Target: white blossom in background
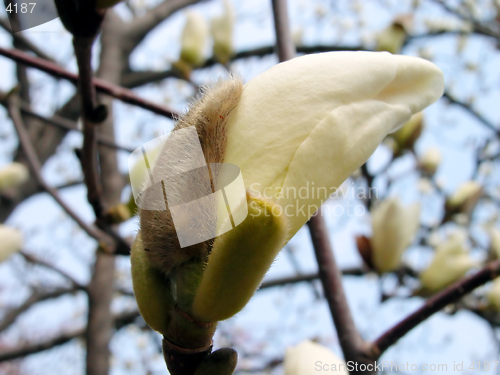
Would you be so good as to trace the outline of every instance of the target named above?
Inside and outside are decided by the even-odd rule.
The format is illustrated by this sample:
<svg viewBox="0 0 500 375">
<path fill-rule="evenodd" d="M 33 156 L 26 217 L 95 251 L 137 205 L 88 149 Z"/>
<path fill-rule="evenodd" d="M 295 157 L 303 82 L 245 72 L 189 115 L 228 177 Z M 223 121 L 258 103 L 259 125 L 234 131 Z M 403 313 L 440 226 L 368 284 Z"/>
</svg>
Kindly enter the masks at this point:
<svg viewBox="0 0 500 375">
<path fill-rule="evenodd" d="M 346 363 L 331 350 L 321 345 L 311 341 L 306 340 L 295 346 L 286 349 L 284 360 L 284 371 L 285 375 L 311 375 L 316 374 L 320 371 L 328 371 L 329 373 L 341 375 L 348 375 Z"/>
<path fill-rule="evenodd" d="M 29 178 L 29 172 L 27 168 L 22 164 L 17 162 L 13 162 L 0 169 L 0 193 L 10 188 L 16 188 L 26 182 Z"/>
<path fill-rule="evenodd" d="M 224 13 L 220 16 L 212 19 L 211 26 L 211 31 L 214 44 L 213 45 L 213 53 L 217 61 L 224 65 L 228 63 L 230 58 L 233 54 L 233 37 L 235 18 L 234 10 L 230 1 L 228 0 L 224 0 Z"/>
<path fill-rule="evenodd" d="M 373 232 L 371 240 L 372 250 L 372 261 L 377 271 L 381 273 L 393 271 L 400 267 L 402 255 L 411 243 L 420 225 L 420 206 L 418 202 L 406 207 L 402 205 L 398 197 L 391 197 L 383 201 L 378 205 L 372 209 L 372 230 Z"/>
<path fill-rule="evenodd" d="M 435 147 L 429 147 L 423 154 L 419 159 L 419 164 L 423 171 L 431 175 L 435 173 L 441 162 L 442 157 L 439 148 Z"/>
<path fill-rule="evenodd" d="M 186 22 L 183 31 L 181 40 L 182 46 L 181 48 L 180 59 L 184 62 L 194 67 L 202 65 L 205 60 L 205 47 L 208 40 L 208 24 L 204 17 L 199 13 L 192 11 L 186 11 Z"/>
<path fill-rule="evenodd" d="M 3 225 L 0 224 L 0 263 L 7 259 L 13 254 L 21 249 L 23 245 L 23 238 L 22 233 L 18 230 L 9 226 Z"/>
<path fill-rule="evenodd" d="M 471 258 L 466 244 L 466 234 L 461 231 L 454 233 L 436 247 L 434 258 L 428 267 L 420 275 L 420 280 L 422 288 L 427 291 L 433 293 L 442 289 L 461 278 L 472 268 L 480 264 Z"/>
</svg>

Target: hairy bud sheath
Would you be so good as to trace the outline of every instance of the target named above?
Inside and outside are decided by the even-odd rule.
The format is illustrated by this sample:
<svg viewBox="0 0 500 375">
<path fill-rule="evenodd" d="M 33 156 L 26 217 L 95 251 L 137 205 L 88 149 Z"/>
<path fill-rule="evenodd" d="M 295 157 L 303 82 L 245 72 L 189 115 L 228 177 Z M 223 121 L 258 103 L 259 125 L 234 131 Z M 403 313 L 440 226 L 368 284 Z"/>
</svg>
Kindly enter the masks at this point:
<svg viewBox="0 0 500 375">
<path fill-rule="evenodd" d="M 229 116 L 241 97 L 242 83 L 240 79 L 233 78 L 227 81 L 222 82 L 209 91 L 196 103 L 192 107 L 188 113 L 178 121 L 173 131 L 191 126 L 196 126 L 201 145 L 207 164 L 214 163 L 223 163 L 224 153 L 227 141 L 226 129 Z M 140 222 L 143 244 L 148 253 L 151 264 L 167 275 L 177 267 L 191 260 L 206 261 L 214 240 L 210 240 L 180 249 L 179 242 L 168 206 L 166 210 L 161 211 L 149 210 L 140 210 Z M 177 150 L 169 148 L 168 140 L 163 150 L 160 154 L 153 169 L 153 174 L 164 167 L 171 154 Z M 197 195 L 196 188 L 204 184 L 186 184 L 184 190 L 195 196 Z M 214 212 L 211 208 L 206 212 Z M 183 191 L 181 186 L 178 191 Z M 182 143 L 176 147 L 182 147 Z M 182 183 L 186 181 L 178 181 Z"/>
</svg>

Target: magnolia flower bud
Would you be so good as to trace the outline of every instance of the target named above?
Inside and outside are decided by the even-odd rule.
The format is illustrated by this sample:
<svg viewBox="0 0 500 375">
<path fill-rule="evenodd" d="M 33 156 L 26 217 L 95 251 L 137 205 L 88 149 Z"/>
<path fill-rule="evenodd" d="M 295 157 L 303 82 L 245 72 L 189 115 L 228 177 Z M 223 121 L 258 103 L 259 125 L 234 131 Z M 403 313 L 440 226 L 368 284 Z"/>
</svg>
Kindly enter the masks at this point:
<svg viewBox="0 0 500 375">
<path fill-rule="evenodd" d="M 381 32 L 377 34 L 376 39 L 377 44 L 375 49 L 378 51 L 385 51 L 389 52 L 393 54 L 398 54 L 400 53 L 406 39 L 407 35 L 405 28 L 402 23 L 395 21 L 385 29 Z"/>
<path fill-rule="evenodd" d="M 18 251 L 22 248 L 23 244 L 23 237 L 21 232 L 11 227 L 4 225 L 0 225 L 0 263 L 4 261 L 10 257 L 14 253 Z"/>
<path fill-rule="evenodd" d="M 437 147 L 431 147 L 425 151 L 425 152 L 419 160 L 419 164 L 422 170 L 429 175 L 433 175 L 436 171 L 441 161 L 441 153 Z"/>
<path fill-rule="evenodd" d="M 317 374 L 320 370 L 342 375 L 348 375 L 346 363 L 333 352 L 327 348 L 319 344 L 306 340 L 296 346 L 287 348 L 286 351 L 284 361 L 284 371 L 285 375 L 310 375 Z"/>
<path fill-rule="evenodd" d="M 228 63 L 233 53 L 233 41 L 234 15 L 234 11 L 230 1 L 228 0 L 224 0 L 224 14 L 221 16 L 213 19 L 211 25 L 211 31 L 214 42 L 213 47 L 213 53 L 217 61 L 224 65 Z"/>
<path fill-rule="evenodd" d="M 278 252 L 315 212 L 321 204 L 337 187 L 368 159 L 388 133 L 395 130 L 442 95 L 444 87 L 442 72 L 433 64 L 418 58 L 370 52 L 335 52 L 304 56 L 279 64 L 242 86 L 238 79 L 229 80 L 206 92 L 203 98 L 180 121 L 174 130 L 190 126 L 196 127 L 206 163 L 228 163 L 240 167 L 247 195 L 248 214 L 245 220 L 229 231 L 211 240 L 181 249 L 169 210 L 140 210 L 143 247 L 151 266 L 161 271 L 166 279 L 171 279 L 187 265 L 207 263 L 187 312 L 197 321 L 210 322 L 225 319 L 240 311 L 252 296 Z M 184 143 L 169 145 L 167 141 L 156 161 L 153 171 L 162 169 Z M 191 184 L 184 187 L 196 196 L 197 184 Z M 189 305 L 190 296 L 182 304 Z M 191 289 L 198 281 L 189 283 Z"/>
<path fill-rule="evenodd" d="M 97 0 L 96 3 L 96 7 L 99 8 L 108 8 L 112 7 L 120 2 L 122 0 Z"/>
<path fill-rule="evenodd" d="M 205 61 L 204 50 L 207 41 L 208 33 L 208 26 L 204 17 L 200 14 L 189 10 L 186 15 L 186 21 L 182 35 L 182 44 L 180 57 L 181 61 L 186 63 L 193 67 L 201 66 Z"/>
<path fill-rule="evenodd" d="M 29 178 L 29 172 L 27 168 L 22 164 L 17 162 L 13 162 L 8 165 L 0 169 L 0 193 L 10 188 L 16 188 L 26 182 Z"/>
<path fill-rule="evenodd" d="M 402 254 L 411 243 L 420 225 L 420 205 L 415 203 L 408 207 L 404 207 L 400 202 L 398 197 L 386 199 L 372 210 L 372 227 L 373 233 L 371 241 L 372 249 L 372 262 L 379 273 L 394 271 L 400 267 Z"/>
<path fill-rule="evenodd" d="M 490 306 L 495 310 L 499 312 L 500 312 L 500 278 L 496 278 L 493 282 L 491 287 L 487 293 L 486 296 Z"/>
<path fill-rule="evenodd" d="M 436 292 L 446 287 L 464 276 L 468 270 L 478 265 L 476 261 L 471 258 L 465 246 L 465 236 L 463 232 L 459 232 L 454 234 L 436 247 L 434 258 L 428 268 L 420 274 L 420 279 L 423 289 L 432 293 Z"/>
<path fill-rule="evenodd" d="M 415 143 L 421 135 L 423 128 L 423 117 L 422 113 L 417 113 L 398 130 L 389 136 L 395 141 L 394 150 L 394 155 L 400 155 L 403 151 L 408 149 L 412 150 Z"/>
<path fill-rule="evenodd" d="M 500 229 L 496 228 L 490 228 L 489 230 L 490 244 L 490 250 L 496 258 L 500 259 Z"/>
<path fill-rule="evenodd" d="M 474 208 L 477 202 L 481 196 L 483 191 L 481 185 L 475 181 L 468 181 L 459 186 L 457 190 L 448 198 L 446 204 L 446 208 L 449 214 L 462 213 L 470 214 Z"/>
</svg>

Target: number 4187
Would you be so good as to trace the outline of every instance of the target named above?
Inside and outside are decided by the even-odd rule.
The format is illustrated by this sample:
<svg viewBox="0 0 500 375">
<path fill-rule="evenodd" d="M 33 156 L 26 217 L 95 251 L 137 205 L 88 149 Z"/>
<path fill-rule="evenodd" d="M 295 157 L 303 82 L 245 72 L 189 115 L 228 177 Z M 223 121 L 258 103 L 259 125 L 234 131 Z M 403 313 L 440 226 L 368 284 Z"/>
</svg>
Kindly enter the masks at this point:
<svg viewBox="0 0 500 375">
<path fill-rule="evenodd" d="M 19 9 L 20 13 L 28 13 L 28 5 L 31 6 L 31 11 L 30 9 L 29 13 L 32 13 L 36 5 L 36 3 L 21 3 Z M 15 12 L 13 13 L 18 13 L 18 5 L 17 3 L 12 5 L 10 2 L 6 9 L 6 11 L 10 13 Z"/>
</svg>

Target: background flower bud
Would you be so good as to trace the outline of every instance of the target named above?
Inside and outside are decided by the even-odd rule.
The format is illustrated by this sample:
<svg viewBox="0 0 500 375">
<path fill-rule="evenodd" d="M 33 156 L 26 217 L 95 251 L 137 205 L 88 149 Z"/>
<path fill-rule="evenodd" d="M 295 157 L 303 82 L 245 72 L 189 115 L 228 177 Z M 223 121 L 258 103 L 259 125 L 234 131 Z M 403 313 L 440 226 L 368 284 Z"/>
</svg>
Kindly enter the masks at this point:
<svg viewBox="0 0 500 375">
<path fill-rule="evenodd" d="M 447 211 L 448 215 L 459 213 L 463 213 L 470 214 L 481 196 L 483 191 L 481 186 L 478 182 L 474 181 L 467 181 L 459 186 L 457 190 L 447 199 L 446 206 Z"/>
<path fill-rule="evenodd" d="M 213 52 L 215 59 L 225 66 L 228 62 L 233 54 L 233 43 L 234 15 L 234 11 L 230 1 L 228 0 L 224 0 L 224 14 L 211 20 L 211 31 L 214 43 L 213 46 Z"/>
<path fill-rule="evenodd" d="M 454 234 L 437 246 L 434 257 L 430 265 L 420 275 L 420 279 L 423 289 L 432 293 L 436 292 L 446 287 L 464 276 L 468 270 L 478 265 L 478 262 L 471 258 L 465 244 L 465 235 L 460 232 Z"/>
<path fill-rule="evenodd" d="M 27 168 L 22 164 L 17 162 L 13 162 L 0 169 L 0 193 L 10 188 L 16 188 L 26 182 L 29 178 L 29 172 Z"/>
<path fill-rule="evenodd" d="M 186 21 L 182 35 L 182 44 L 180 56 L 181 61 L 193 67 L 201 66 L 205 60 L 204 52 L 208 34 L 208 26 L 204 17 L 200 14 L 189 10 L 186 14 Z"/>
<path fill-rule="evenodd" d="M 0 225 L 0 262 L 2 262 L 9 258 L 10 256 L 21 249 L 23 245 L 23 236 L 21 232 L 14 228 L 4 225 Z"/>
<path fill-rule="evenodd" d="M 496 258 L 500 259 L 500 229 L 496 228 L 490 228 L 489 230 L 490 244 L 490 250 Z"/>
<path fill-rule="evenodd" d="M 323 371 L 331 372 L 333 374 L 348 375 L 346 363 L 332 351 L 321 345 L 308 340 L 307 340 L 295 346 L 287 348 L 286 351 L 284 361 L 284 371 L 285 375 L 312 375 Z M 321 362 L 320 368 L 318 367 L 317 362 Z M 322 367 L 326 365 L 328 369 Z"/>
<path fill-rule="evenodd" d="M 489 305 L 495 310 L 499 312 L 500 312 L 500 278 L 496 278 L 493 282 L 491 287 L 488 291 L 486 295 Z"/>
<path fill-rule="evenodd" d="M 397 20 L 396 20 L 385 29 L 376 35 L 376 51 L 385 51 L 389 52 L 393 54 L 399 54 L 405 42 L 407 37 L 407 33 L 403 24 Z"/>
<path fill-rule="evenodd" d="M 411 119 L 405 123 L 402 127 L 395 132 L 390 135 L 391 138 L 393 138 L 395 142 L 394 153 L 396 156 L 401 154 L 405 150 L 412 150 L 416 141 L 417 141 L 421 134 L 423 129 L 423 116 L 421 112 L 419 112 L 411 117 Z"/>
<path fill-rule="evenodd" d="M 434 175 L 441 161 L 441 153 L 437 147 L 429 147 L 419 159 L 419 165 L 423 172 L 429 175 Z"/>
<path fill-rule="evenodd" d="M 396 270 L 400 267 L 402 254 L 411 243 L 420 225 L 420 206 L 417 202 L 408 207 L 404 207 L 396 196 L 383 201 L 377 206 L 372 209 L 372 230 L 373 232 L 371 240 L 372 250 L 372 262 L 378 272 L 382 273 Z"/>
</svg>

